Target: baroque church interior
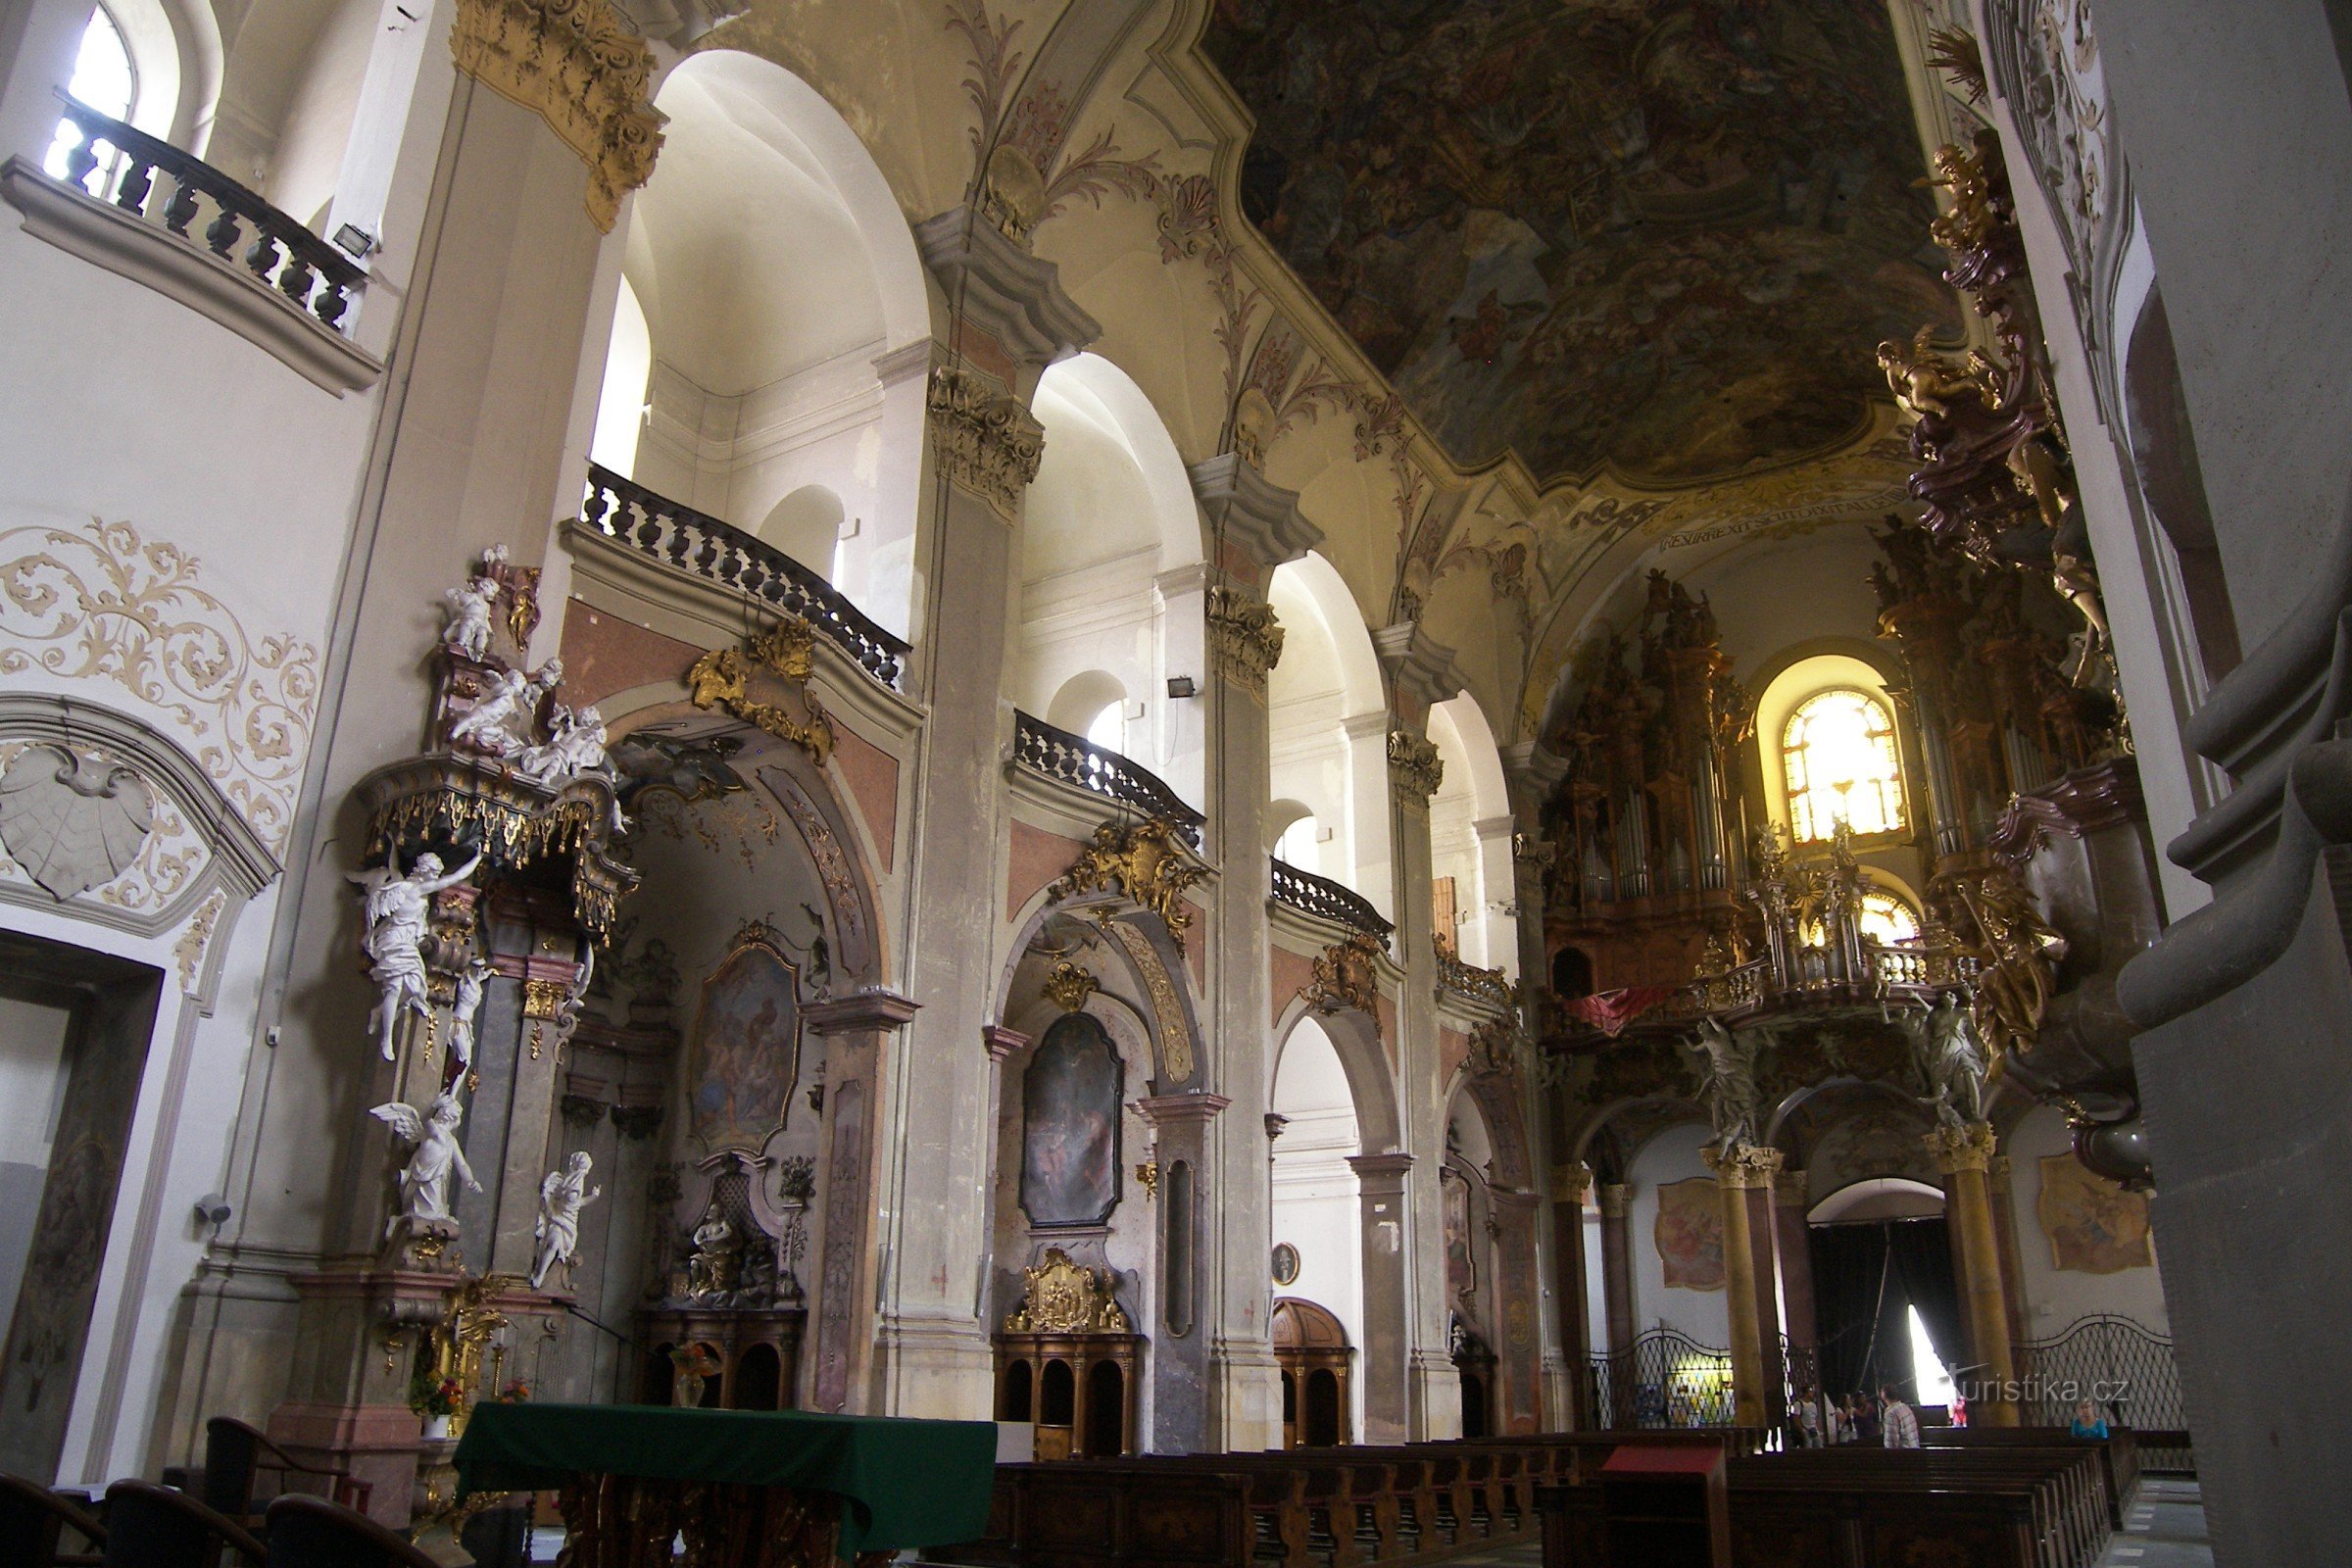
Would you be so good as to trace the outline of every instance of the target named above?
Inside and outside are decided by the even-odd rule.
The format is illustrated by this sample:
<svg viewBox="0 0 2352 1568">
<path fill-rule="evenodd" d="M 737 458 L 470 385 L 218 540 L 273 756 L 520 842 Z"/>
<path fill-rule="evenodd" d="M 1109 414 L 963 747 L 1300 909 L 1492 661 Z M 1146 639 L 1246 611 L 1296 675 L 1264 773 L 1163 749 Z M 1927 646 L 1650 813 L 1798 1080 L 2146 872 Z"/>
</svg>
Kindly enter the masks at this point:
<svg viewBox="0 0 2352 1568">
<path fill-rule="evenodd" d="M 16 0 L 0 22 L 0 1558 L 9 1563 L 784 1565 L 843 1559 L 1057 1568 L 1193 1564 L 2309 1565 L 2342 1560 L 2352 1212 L 2327 1173 L 2351 1157 L 2352 448 L 2341 437 L 2352 338 L 2352 17 L 2325 0 Z"/>
</svg>

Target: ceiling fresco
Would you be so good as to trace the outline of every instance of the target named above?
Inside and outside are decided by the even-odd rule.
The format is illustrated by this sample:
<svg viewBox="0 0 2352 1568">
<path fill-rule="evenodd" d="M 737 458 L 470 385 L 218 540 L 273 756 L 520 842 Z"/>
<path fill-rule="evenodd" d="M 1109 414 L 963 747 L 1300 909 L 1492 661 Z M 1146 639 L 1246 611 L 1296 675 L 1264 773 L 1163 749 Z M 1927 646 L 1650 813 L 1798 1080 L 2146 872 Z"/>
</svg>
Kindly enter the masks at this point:
<svg viewBox="0 0 2352 1568">
<path fill-rule="evenodd" d="M 1642 485 L 1689 484 L 1812 454 L 1855 436 L 1884 386 L 1872 350 L 1930 321 L 1956 337 L 1961 318 L 1927 231 L 1933 208 L 1885 0 L 1219 0 L 1203 45 L 1258 122 L 1244 171 L 1243 210 L 1461 465 L 1478 466 L 1513 448 L 1541 481 L 1588 478 L 1605 466 Z"/>
</svg>

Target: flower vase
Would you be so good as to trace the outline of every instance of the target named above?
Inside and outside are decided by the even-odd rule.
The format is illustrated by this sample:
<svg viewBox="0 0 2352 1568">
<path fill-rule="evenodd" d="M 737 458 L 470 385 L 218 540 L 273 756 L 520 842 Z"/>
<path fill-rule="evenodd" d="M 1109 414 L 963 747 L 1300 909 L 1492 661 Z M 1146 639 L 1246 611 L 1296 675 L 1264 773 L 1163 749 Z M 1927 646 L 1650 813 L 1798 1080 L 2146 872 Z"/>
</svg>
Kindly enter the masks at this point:
<svg viewBox="0 0 2352 1568">
<path fill-rule="evenodd" d="M 427 1442 L 446 1442 L 450 1437 L 452 1415 L 446 1413 L 423 1415 L 421 1438 Z"/>
</svg>

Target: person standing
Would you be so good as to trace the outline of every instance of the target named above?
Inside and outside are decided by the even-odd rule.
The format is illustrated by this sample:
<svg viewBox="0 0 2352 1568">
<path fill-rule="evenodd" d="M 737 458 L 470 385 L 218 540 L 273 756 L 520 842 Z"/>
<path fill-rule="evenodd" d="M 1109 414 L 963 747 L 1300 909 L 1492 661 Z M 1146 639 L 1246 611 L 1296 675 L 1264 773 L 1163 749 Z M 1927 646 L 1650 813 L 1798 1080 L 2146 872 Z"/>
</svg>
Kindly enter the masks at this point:
<svg viewBox="0 0 2352 1568">
<path fill-rule="evenodd" d="M 2085 1398 L 2078 1404 L 2070 1430 L 2073 1438 L 2090 1440 L 2107 1440 L 2110 1436 L 2110 1427 L 2091 1400 Z"/>
<path fill-rule="evenodd" d="M 1853 1427 L 1855 1442 L 1874 1446 L 1881 1441 L 1880 1419 L 1876 1400 L 1868 1393 L 1858 1393 L 1856 1398 Z"/>
<path fill-rule="evenodd" d="M 1922 1442 L 1917 1414 L 1901 1397 L 1895 1389 L 1888 1387 L 1881 1389 L 1883 1407 L 1881 1419 L 1884 1446 L 1888 1448 L 1921 1448 Z"/>
</svg>

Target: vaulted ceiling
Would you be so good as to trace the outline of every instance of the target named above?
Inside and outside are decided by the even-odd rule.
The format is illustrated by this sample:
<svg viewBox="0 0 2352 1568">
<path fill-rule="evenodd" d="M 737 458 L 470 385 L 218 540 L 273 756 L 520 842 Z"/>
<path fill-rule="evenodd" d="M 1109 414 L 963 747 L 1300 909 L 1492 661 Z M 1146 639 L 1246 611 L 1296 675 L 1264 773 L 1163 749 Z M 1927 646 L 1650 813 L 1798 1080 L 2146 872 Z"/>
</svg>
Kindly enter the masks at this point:
<svg viewBox="0 0 2352 1568">
<path fill-rule="evenodd" d="M 1641 485 L 1685 485 L 1783 464 L 1852 441 L 1885 389 L 1872 356 L 1881 338 L 1908 339 L 1924 321 L 1956 335 L 1960 317 L 1926 230 L 1934 210 L 1885 0 L 1219 0 L 1204 46 L 1257 120 L 1244 172 L 1244 211 L 1462 466 L 1484 465 L 1512 448 L 1541 481 L 1589 478 L 1604 468 Z"/>
</svg>

